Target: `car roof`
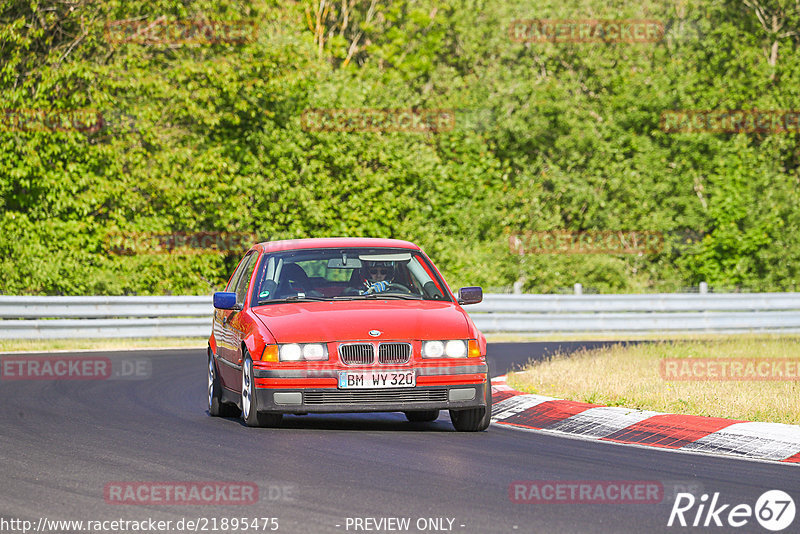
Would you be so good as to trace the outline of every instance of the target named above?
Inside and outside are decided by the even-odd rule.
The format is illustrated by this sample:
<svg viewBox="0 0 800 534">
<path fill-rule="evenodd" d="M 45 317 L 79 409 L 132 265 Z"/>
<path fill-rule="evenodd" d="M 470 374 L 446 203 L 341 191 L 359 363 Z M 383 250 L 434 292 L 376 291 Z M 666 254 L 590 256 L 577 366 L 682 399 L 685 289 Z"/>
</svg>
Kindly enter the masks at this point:
<svg viewBox="0 0 800 534">
<path fill-rule="evenodd" d="M 336 237 L 338 238 L 312 238 L 262 242 L 253 247 L 264 252 L 274 252 L 299 249 L 330 248 L 351 247 L 383 247 L 402 248 L 416 250 L 421 250 L 418 246 L 408 241 L 393 239 L 373 238 Z"/>
</svg>

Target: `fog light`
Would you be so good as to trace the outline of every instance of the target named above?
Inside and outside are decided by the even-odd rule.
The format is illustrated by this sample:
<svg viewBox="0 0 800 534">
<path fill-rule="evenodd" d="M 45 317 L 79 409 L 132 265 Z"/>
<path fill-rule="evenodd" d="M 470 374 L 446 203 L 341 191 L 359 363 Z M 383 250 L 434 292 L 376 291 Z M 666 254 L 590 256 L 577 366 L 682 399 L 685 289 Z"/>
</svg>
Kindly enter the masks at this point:
<svg viewBox="0 0 800 534">
<path fill-rule="evenodd" d="M 298 405 L 302 404 L 302 392 L 275 392 L 274 395 L 274 400 L 275 404 L 286 405 Z"/>
<path fill-rule="evenodd" d="M 476 394 L 476 388 L 460 388 L 458 389 L 450 389 L 448 396 L 450 402 L 466 401 L 473 400 Z"/>
</svg>

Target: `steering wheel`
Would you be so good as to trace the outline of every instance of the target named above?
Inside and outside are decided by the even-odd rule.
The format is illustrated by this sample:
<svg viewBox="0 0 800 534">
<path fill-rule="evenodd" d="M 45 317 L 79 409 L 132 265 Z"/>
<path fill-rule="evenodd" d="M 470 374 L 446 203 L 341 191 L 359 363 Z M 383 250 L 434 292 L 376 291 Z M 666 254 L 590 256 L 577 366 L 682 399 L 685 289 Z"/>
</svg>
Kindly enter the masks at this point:
<svg viewBox="0 0 800 534">
<path fill-rule="evenodd" d="M 402 284 L 397 283 L 393 282 L 386 282 L 386 290 L 382 291 L 376 291 L 372 289 L 376 286 L 371 287 L 359 294 L 375 295 L 379 295 L 387 293 L 393 290 L 396 292 L 400 292 L 408 294 L 411 294 L 411 292 L 407 287 Z"/>
<path fill-rule="evenodd" d="M 390 282 L 388 285 L 389 290 L 394 289 L 398 289 L 402 291 L 410 294 L 412 292 L 409 288 L 402 284 L 394 282 Z"/>
</svg>

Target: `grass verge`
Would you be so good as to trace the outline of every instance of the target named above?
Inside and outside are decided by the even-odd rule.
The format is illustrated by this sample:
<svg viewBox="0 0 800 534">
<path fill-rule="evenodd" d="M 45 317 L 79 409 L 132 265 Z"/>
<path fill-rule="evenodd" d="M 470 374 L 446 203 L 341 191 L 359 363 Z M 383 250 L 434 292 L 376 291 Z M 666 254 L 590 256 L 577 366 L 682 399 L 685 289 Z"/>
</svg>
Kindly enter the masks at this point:
<svg viewBox="0 0 800 534">
<path fill-rule="evenodd" d="M 42 352 L 96 350 L 114 351 L 119 350 L 167 348 L 205 348 L 208 342 L 207 338 L 130 338 L 84 339 L 23 340 L 0 340 L 0 353 L 7 352 Z"/>
<path fill-rule="evenodd" d="M 508 385 L 520 391 L 565 399 L 611 406 L 619 406 L 663 412 L 720 417 L 743 420 L 800 424 L 800 381 L 783 379 L 749 380 L 668 380 L 662 377 L 661 360 L 677 358 L 691 362 L 699 358 L 727 360 L 737 358 L 749 360 L 779 358 L 800 362 L 800 336 L 772 335 L 760 336 L 752 335 L 663 341 L 659 342 L 580 351 L 569 355 L 557 354 L 545 361 L 531 363 L 522 371 L 508 374 Z"/>
<path fill-rule="evenodd" d="M 574 332 L 545 334 L 537 333 L 484 333 L 488 343 L 507 342 L 545 342 L 556 341 L 560 342 L 567 341 L 642 341 L 665 340 L 687 340 L 687 333 L 668 333 L 652 331 L 652 332 L 630 333 Z M 719 338 L 721 334 L 713 333 L 700 333 L 691 335 L 693 339 L 706 339 Z"/>
</svg>

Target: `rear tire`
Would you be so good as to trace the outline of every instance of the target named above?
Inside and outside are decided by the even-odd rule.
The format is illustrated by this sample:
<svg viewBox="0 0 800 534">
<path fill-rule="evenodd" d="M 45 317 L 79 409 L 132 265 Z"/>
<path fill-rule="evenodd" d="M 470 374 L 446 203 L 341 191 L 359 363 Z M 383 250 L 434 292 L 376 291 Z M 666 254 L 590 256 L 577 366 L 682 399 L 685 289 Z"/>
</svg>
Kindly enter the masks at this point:
<svg viewBox="0 0 800 534">
<path fill-rule="evenodd" d="M 213 355 L 209 348 L 208 359 L 208 412 L 210 416 L 217 417 L 224 417 L 237 416 L 239 412 L 238 408 L 234 405 L 222 402 L 222 388 L 216 367 Z"/>
<path fill-rule="evenodd" d="M 425 422 L 431 422 L 436 420 L 439 416 L 439 410 L 422 410 L 420 411 L 409 411 L 403 412 L 408 420 L 408 421 L 420 423 Z"/>
<path fill-rule="evenodd" d="M 249 427 L 273 427 L 278 425 L 282 419 L 282 414 L 264 413 L 258 411 L 257 397 L 255 394 L 255 386 L 253 378 L 253 361 L 246 352 L 242 368 L 241 414 L 244 421 Z"/>
<path fill-rule="evenodd" d="M 454 427 L 457 431 L 464 432 L 474 432 L 486 430 L 491 422 L 491 412 L 492 402 L 491 383 L 490 378 L 487 372 L 485 397 L 486 407 L 480 407 L 463 410 L 450 410 L 450 416 Z"/>
</svg>

